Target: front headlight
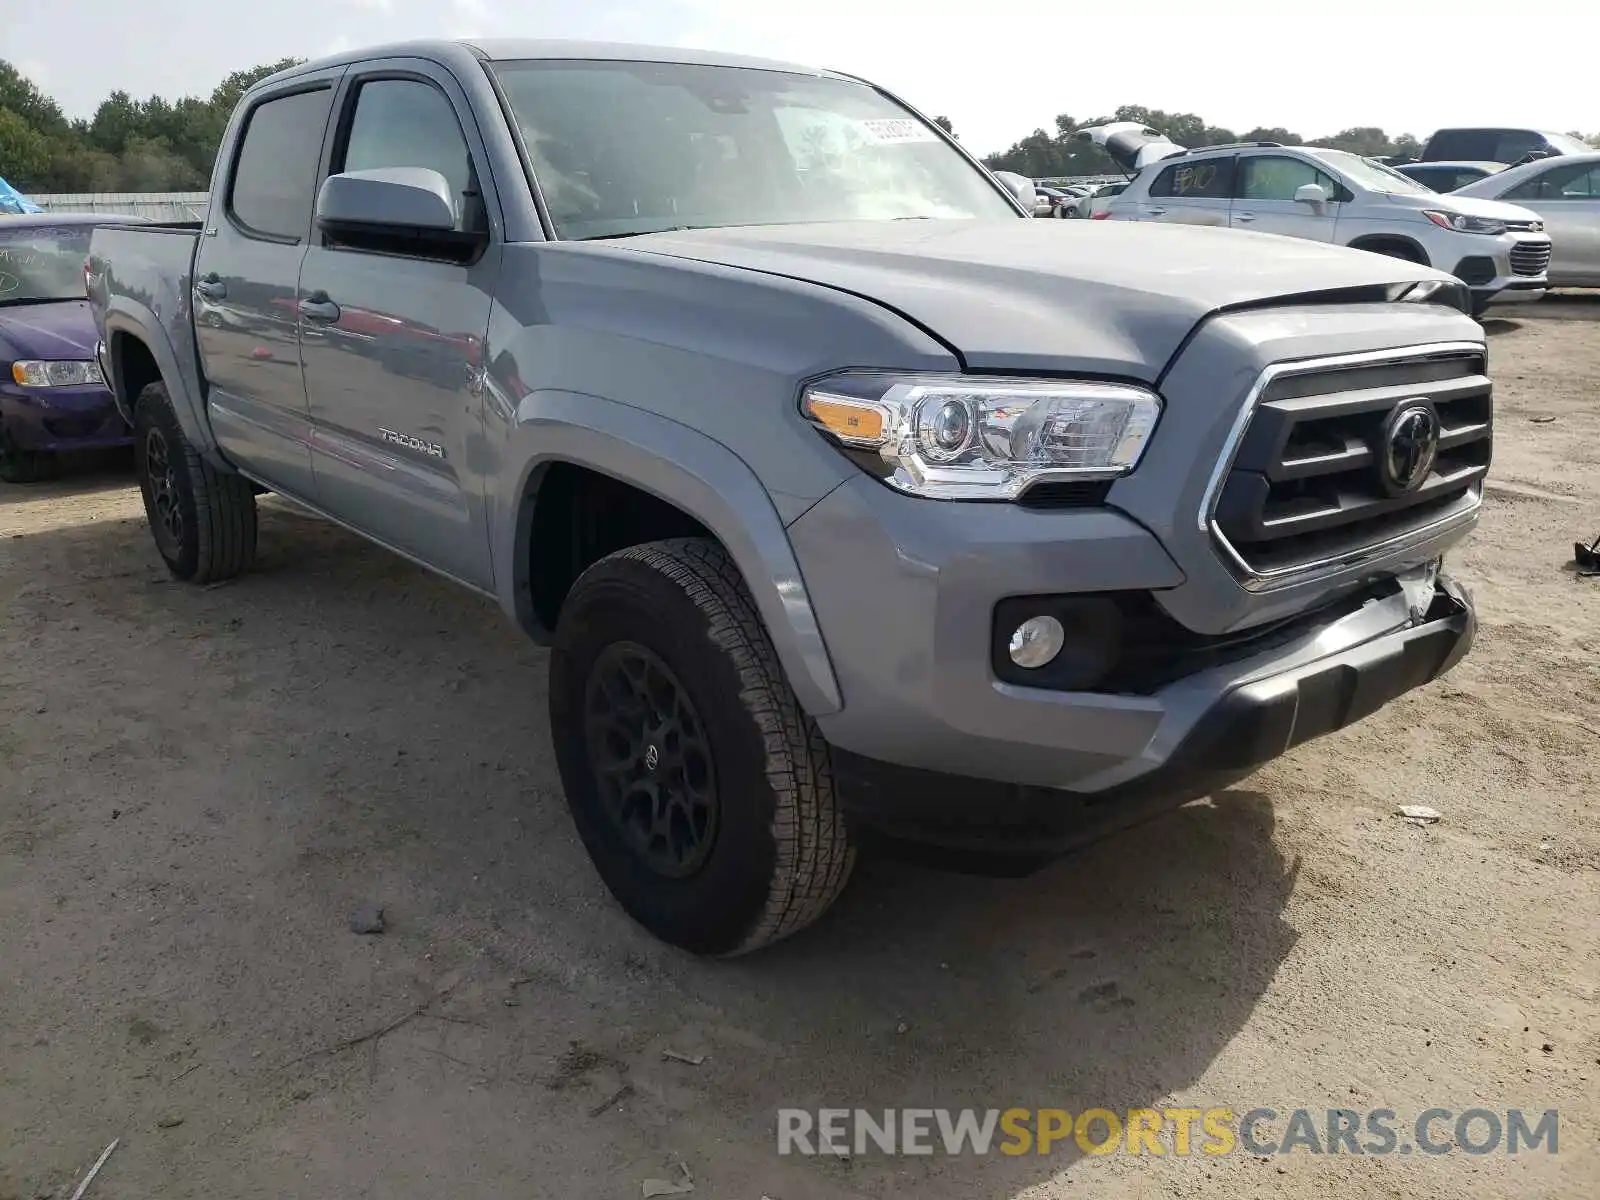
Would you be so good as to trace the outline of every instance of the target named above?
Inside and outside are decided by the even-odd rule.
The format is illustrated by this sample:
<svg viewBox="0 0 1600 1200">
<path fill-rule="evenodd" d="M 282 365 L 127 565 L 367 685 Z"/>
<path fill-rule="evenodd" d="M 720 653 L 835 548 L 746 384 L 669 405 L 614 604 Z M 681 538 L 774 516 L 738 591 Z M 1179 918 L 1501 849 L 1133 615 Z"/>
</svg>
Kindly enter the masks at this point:
<svg viewBox="0 0 1600 1200">
<path fill-rule="evenodd" d="M 804 390 L 801 409 L 812 422 L 846 447 L 876 451 L 884 464 L 883 481 L 904 492 L 938 499 L 1013 500 L 1037 482 L 1056 480 L 1109 480 L 1129 473 L 1139 461 L 1161 412 L 1161 402 L 1153 392 L 1138 386 L 1098 382 L 928 376 L 849 372 L 824 379 Z"/>
<path fill-rule="evenodd" d="M 103 385 L 103 375 L 98 364 L 92 361 L 24 360 L 12 363 L 12 373 L 14 381 L 21 386 L 40 388 Z"/>
<path fill-rule="evenodd" d="M 1459 232 L 1492 235 L 1497 235 L 1506 232 L 1506 223 L 1502 221 L 1463 214 L 1433 210 L 1429 210 L 1424 213 L 1429 219 L 1439 226 Z"/>
</svg>

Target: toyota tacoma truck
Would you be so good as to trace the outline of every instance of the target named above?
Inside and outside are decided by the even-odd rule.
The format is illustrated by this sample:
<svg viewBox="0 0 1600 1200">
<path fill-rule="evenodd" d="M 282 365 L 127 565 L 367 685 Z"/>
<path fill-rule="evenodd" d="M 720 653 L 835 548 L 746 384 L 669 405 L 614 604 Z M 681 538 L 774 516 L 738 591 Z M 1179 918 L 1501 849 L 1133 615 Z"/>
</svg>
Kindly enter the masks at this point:
<svg viewBox="0 0 1600 1200">
<path fill-rule="evenodd" d="M 137 470 L 156 550 L 176 578 L 204 584 L 246 571 L 256 550 L 258 496 L 270 491 L 488 597 L 549 653 L 549 726 L 568 806 L 599 875 L 627 912 L 658 937 L 702 955 L 736 955 L 792 933 L 824 912 L 846 884 L 861 837 L 881 835 L 1031 863 L 1224 786 L 1308 739 L 1342 728 L 1453 667 L 1474 637 L 1472 602 L 1439 564 L 1477 520 L 1492 440 L 1485 338 L 1459 281 L 1417 263 L 1301 241 L 1207 228 L 1030 220 L 1032 184 L 991 174 L 932 122 L 881 89 L 844 73 L 674 49 L 488 40 L 397 45 L 296 66 L 251 88 L 226 128 L 201 225 L 97 228 L 85 266 L 105 375 L 135 432 Z"/>
</svg>

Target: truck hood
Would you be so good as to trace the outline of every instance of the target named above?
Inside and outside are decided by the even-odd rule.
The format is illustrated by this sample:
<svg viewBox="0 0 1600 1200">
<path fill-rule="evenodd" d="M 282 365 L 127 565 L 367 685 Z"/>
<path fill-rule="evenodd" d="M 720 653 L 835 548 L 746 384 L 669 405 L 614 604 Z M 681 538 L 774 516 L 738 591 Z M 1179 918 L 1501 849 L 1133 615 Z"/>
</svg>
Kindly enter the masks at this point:
<svg viewBox="0 0 1600 1200">
<path fill-rule="evenodd" d="M 96 328 L 87 300 L 0 306 L 0 363 L 25 359 L 87 360 L 92 358 L 96 339 Z"/>
<path fill-rule="evenodd" d="M 1144 223 L 1041 221 L 1018 219 L 826 223 L 695 230 L 642 235 L 609 244 L 620 250 L 665 255 L 809 281 L 872 300 L 903 315 L 946 343 L 972 368 L 1049 371 L 1072 370 L 1153 382 L 1195 325 L 1216 310 L 1342 290 L 1449 277 L 1402 260 L 1313 242 L 1233 230 Z"/>
</svg>

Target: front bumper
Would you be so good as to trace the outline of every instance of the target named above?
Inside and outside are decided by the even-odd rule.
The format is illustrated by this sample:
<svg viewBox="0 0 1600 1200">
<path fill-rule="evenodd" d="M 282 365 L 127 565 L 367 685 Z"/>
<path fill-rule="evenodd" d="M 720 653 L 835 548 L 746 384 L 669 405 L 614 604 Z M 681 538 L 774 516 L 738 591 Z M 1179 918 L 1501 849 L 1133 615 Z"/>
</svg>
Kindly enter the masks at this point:
<svg viewBox="0 0 1600 1200">
<path fill-rule="evenodd" d="M 132 434 L 117 408 L 111 392 L 105 387 L 60 388 L 38 389 L 17 387 L 8 383 L 0 386 L 0 427 L 12 445 L 21 450 L 33 452 L 57 452 L 113 448 L 131 445 Z"/>
<path fill-rule="evenodd" d="M 1455 258 L 1442 258 L 1434 264 L 1448 269 L 1471 288 L 1475 298 L 1486 305 L 1525 302 L 1540 299 L 1548 289 L 1548 265 L 1551 248 L 1550 237 L 1545 233 L 1511 232 L 1496 237 L 1480 239 L 1477 235 L 1452 235 L 1452 245 L 1440 253 L 1460 255 Z"/>
<path fill-rule="evenodd" d="M 1468 592 L 1441 575 L 1424 610 L 1383 633 L 1326 654 L 1315 653 L 1318 643 L 1341 641 L 1341 633 L 1372 622 L 1384 604 L 1378 601 L 1326 627 L 1305 646 L 1230 681 L 1222 671 L 1184 681 L 1159 696 L 1173 719 L 1152 739 L 1146 761 L 1105 777 L 1121 780 L 1093 791 L 1044 788 L 903 768 L 848 752 L 835 753 L 842 800 L 855 822 L 897 838 L 960 850 L 982 850 L 1035 859 L 1057 854 L 1234 783 L 1296 746 L 1351 725 L 1397 697 L 1444 674 L 1466 654 L 1475 636 L 1475 612 Z"/>
</svg>

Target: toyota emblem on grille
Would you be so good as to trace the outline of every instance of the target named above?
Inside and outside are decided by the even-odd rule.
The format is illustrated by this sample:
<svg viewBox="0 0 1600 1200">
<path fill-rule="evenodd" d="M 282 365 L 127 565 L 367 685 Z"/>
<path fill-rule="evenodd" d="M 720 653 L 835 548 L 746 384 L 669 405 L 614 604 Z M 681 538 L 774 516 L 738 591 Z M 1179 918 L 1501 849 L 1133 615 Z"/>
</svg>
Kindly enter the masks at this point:
<svg viewBox="0 0 1600 1200">
<path fill-rule="evenodd" d="M 1431 472 L 1437 455 L 1440 432 L 1439 419 L 1432 407 L 1420 402 L 1400 405 L 1386 423 L 1379 458 L 1379 472 L 1384 488 L 1390 495 L 1399 496 L 1415 490 L 1425 481 Z"/>
</svg>

